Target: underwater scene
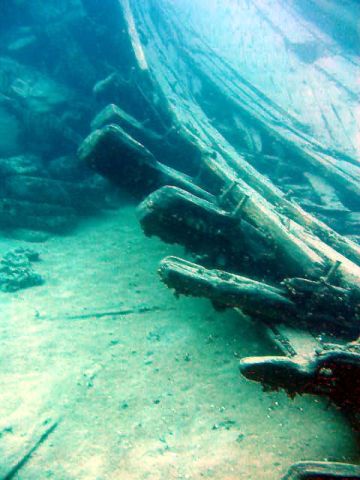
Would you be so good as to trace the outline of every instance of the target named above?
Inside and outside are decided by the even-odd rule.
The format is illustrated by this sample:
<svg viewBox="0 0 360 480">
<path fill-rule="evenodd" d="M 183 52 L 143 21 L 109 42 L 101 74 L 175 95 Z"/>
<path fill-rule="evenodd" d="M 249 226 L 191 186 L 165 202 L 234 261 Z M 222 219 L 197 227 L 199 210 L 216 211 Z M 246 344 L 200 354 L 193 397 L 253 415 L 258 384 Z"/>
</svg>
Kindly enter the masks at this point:
<svg viewBox="0 0 360 480">
<path fill-rule="evenodd" d="M 353 0 L 0 0 L 0 480 L 360 480 L 360 2 Z"/>
</svg>

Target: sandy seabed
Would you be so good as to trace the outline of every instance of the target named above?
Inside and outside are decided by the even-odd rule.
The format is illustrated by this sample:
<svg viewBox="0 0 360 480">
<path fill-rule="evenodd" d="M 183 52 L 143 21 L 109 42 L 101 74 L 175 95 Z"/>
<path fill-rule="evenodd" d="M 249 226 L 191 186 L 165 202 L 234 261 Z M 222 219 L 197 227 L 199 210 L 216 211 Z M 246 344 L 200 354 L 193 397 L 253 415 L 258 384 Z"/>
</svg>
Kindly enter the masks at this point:
<svg viewBox="0 0 360 480">
<path fill-rule="evenodd" d="M 168 289 L 160 283 L 156 270 L 160 259 L 169 254 L 183 254 L 182 249 L 144 236 L 138 224 L 133 205 L 128 205 L 98 218 L 85 221 L 71 236 L 50 238 L 45 244 L 29 244 L 4 238 L 0 240 L 0 253 L 21 245 L 31 246 L 41 253 L 42 262 L 34 266 L 47 279 L 43 286 L 9 294 L 1 293 L 0 336 L 0 478 L 5 478 L 25 455 L 24 463 L 13 470 L 12 479 L 39 480 L 50 478 L 58 480 L 157 480 L 186 479 L 245 480 L 278 480 L 293 462 L 303 460 L 357 461 L 358 456 L 355 436 L 341 414 L 317 397 L 303 397 L 291 400 L 283 393 L 264 393 L 259 385 L 240 377 L 238 369 L 239 357 L 277 353 L 264 336 L 261 328 L 233 312 L 216 313 L 208 301 L 189 298 L 176 299 Z"/>
</svg>

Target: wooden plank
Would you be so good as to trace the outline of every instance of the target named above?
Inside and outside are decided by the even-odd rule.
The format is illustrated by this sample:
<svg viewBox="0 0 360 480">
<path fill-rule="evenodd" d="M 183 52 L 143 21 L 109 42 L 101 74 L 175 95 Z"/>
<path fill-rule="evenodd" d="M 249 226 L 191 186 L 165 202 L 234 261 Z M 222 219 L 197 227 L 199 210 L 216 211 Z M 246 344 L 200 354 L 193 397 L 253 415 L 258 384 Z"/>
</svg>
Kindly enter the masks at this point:
<svg viewBox="0 0 360 480">
<path fill-rule="evenodd" d="M 18 430 L 21 430 L 21 425 L 17 430 L 13 430 L 13 426 L 8 427 L 8 431 L 6 435 L 6 447 L 2 452 L 0 467 L 0 475 L 2 480 L 13 480 L 14 478 L 18 478 L 18 474 L 22 467 L 30 460 L 32 456 L 42 445 L 55 430 L 58 426 L 60 420 L 48 418 L 48 419 L 40 421 L 24 431 L 21 436 L 21 441 L 19 441 Z"/>
<path fill-rule="evenodd" d="M 360 467 L 356 465 L 352 465 L 343 463 L 327 462 L 300 462 L 293 465 L 283 479 L 284 480 L 360 480 Z"/>
</svg>

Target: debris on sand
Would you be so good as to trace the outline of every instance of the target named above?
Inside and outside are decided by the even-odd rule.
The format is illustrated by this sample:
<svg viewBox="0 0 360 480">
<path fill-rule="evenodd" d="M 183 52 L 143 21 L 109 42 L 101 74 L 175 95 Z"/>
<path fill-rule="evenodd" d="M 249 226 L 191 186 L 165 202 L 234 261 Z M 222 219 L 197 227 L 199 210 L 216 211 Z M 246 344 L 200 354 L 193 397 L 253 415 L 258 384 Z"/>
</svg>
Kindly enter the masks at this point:
<svg viewBox="0 0 360 480">
<path fill-rule="evenodd" d="M 33 270 L 32 263 L 40 260 L 39 253 L 32 249 L 19 247 L 6 253 L 0 261 L 0 290 L 4 292 L 14 292 L 18 290 L 44 284 L 44 278 Z"/>
</svg>

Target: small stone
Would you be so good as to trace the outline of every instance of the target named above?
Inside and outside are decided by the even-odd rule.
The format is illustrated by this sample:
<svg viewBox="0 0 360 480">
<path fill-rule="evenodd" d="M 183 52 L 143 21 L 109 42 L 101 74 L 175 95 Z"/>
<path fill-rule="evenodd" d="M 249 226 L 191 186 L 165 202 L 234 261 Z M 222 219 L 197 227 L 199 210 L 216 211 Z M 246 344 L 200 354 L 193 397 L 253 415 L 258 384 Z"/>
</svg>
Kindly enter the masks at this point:
<svg viewBox="0 0 360 480">
<path fill-rule="evenodd" d="M 245 438 L 245 434 L 241 433 L 237 436 L 236 441 L 237 443 L 241 443 L 244 439 Z"/>
<path fill-rule="evenodd" d="M 151 331 L 147 336 L 147 340 L 152 341 L 160 341 L 161 337 L 159 336 L 161 335 L 156 332 Z"/>
<path fill-rule="evenodd" d="M 234 426 L 236 423 L 236 421 L 232 420 L 226 420 L 214 425 L 212 429 L 215 430 L 219 430 L 217 429 L 223 428 L 226 430 L 230 430 L 230 428 Z"/>
<path fill-rule="evenodd" d="M 184 361 L 189 362 L 191 361 L 191 357 L 189 353 L 186 353 L 184 357 Z"/>
</svg>

